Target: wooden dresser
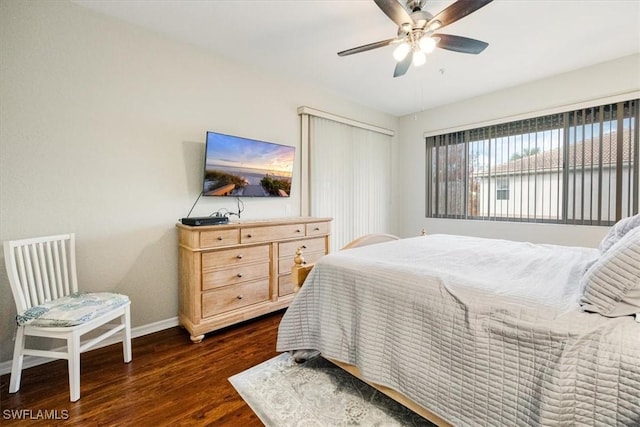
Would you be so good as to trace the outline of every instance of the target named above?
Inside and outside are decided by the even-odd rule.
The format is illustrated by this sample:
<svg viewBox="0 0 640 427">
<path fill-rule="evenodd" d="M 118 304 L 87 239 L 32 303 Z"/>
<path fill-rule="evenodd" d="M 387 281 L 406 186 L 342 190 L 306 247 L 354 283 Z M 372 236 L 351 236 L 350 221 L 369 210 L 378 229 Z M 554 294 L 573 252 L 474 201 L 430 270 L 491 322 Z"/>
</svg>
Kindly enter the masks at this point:
<svg viewBox="0 0 640 427">
<path fill-rule="evenodd" d="M 302 217 L 260 221 L 243 221 L 221 225 L 195 227 L 178 224 L 179 240 L 179 322 L 190 332 L 192 342 L 201 342 L 205 333 L 286 307 L 293 300 L 294 288 L 291 278 L 291 269 L 297 247 L 303 247 L 306 262 L 313 262 L 328 253 L 331 218 Z"/>
</svg>

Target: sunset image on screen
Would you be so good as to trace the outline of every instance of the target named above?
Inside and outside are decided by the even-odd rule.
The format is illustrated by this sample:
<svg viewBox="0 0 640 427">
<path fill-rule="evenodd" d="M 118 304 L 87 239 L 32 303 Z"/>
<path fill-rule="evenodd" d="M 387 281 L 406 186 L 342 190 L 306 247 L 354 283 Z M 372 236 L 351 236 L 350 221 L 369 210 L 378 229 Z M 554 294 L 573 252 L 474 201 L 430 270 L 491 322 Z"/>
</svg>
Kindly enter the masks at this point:
<svg viewBox="0 0 640 427">
<path fill-rule="evenodd" d="M 295 156 L 295 147 L 209 132 L 207 136 L 205 163 L 204 195 L 221 196 L 275 197 L 289 197 L 291 188 L 291 181 Z"/>
</svg>

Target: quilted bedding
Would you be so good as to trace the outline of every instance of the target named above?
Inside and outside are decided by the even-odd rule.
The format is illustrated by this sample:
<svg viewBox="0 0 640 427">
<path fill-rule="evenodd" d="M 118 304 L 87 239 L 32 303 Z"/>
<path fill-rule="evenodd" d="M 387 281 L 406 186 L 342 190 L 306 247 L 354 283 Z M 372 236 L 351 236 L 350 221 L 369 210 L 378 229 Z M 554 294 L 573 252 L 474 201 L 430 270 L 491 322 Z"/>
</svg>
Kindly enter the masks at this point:
<svg viewBox="0 0 640 427">
<path fill-rule="evenodd" d="M 631 316 L 609 318 L 579 310 L 580 278 L 598 256 L 599 250 L 457 236 L 432 235 L 347 250 L 328 255 L 318 262 L 284 316 L 279 328 L 277 351 L 316 349 L 327 357 L 357 366 L 365 379 L 394 389 L 456 426 L 498 425 L 503 426 L 572 426 L 576 425 L 623 426 L 640 425 L 640 324 Z"/>
</svg>

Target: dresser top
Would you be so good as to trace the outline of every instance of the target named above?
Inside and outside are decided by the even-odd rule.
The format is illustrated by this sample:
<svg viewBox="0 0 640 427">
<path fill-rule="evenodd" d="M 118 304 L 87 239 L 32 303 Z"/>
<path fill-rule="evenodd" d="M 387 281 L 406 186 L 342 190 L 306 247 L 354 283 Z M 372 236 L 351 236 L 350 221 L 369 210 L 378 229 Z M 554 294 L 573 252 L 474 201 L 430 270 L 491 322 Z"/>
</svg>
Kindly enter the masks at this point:
<svg viewBox="0 0 640 427">
<path fill-rule="evenodd" d="M 223 229 L 236 228 L 240 226 L 245 227 L 254 227 L 279 225 L 296 224 L 301 224 L 332 221 L 332 218 L 324 217 L 286 217 L 284 218 L 241 220 L 235 220 L 225 224 L 221 224 L 204 226 L 191 226 L 185 225 L 179 222 L 175 226 L 179 228 L 191 230 L 202 230 L 202 231 L 215 229 L 218 230 Z"/>
</svg>

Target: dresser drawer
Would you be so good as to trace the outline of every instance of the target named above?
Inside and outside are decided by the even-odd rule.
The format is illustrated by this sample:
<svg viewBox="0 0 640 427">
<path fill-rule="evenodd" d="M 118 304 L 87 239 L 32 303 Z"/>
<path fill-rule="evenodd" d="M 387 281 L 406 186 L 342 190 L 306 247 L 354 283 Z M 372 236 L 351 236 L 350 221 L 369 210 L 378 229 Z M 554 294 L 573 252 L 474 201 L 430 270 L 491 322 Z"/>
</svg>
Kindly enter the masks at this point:
<svg viewBox="0 0 640 427">
<path fill-rule="evenodd" d="M 202 253 L 202 271 L 220 268 L 226 268 L 239 264 L 257 262 L 265 260 L 269 260 L 270 254 L 269 245 L 247 247 L 208 252 Z"/>
<path fill-rule="evenodd" d="M 330 230 L 330 224 L 327 222 L 319 222 L 317 223 L 310 223 L 306 224 L 306 235 L 309 236 L 321 235 L 325 235 L 329 234 Z"/>
<path fill-rule="evenodd" d="M 320 238 L 304 239 L 288 242 L 283 243 L 279 243 L 279 255 L 282 259 L 282 257 L 294 256 L 296 252 L 297 248 L 301 247 L 304 255 L 306 259 L 307 252 L 313 252 L 318 251 L 325 252 L 326 249 L 325 244 L 325 238 L 321 237 Z"/>
<path fill-rule="evenodd" d="M 202 317 L 207 317 L 244 307 L 253 304 L 269 300 L 269 279 L 255 281 L 216 289 L 207 292 L 202 295 Z"/>
<path fill-rule="evenodd" d="M 285 225 L 263 227 L 252 227 L 242 228 L 240 240 L 242 244 L 257 242 L 263 242 L 287 239 L 305 236 L 305 228 L 304 224 L 287 224 Z"/>
<path fill-rule="evenodd" d="M 204 231 L 200 233 L 200 248 L 212 248 L 224 246 L 234 245 L 239 243 L 239 230 L 235 229 L 223 229 L 217 230 Z"/>
<path fill-rule="evenodd" d="M 232 268 L 211 270 L 202 273 L 202 289 L 207 290 L 220 287 L 254 280 L 264 278 L 268 279 L 270 272 L 270 263 L 268 259 L 266 261 L 254 264 L 241 264 Z"/>
<path fill-rule="evenodd" d="M 278 261 L 278 270 L 279 274 L 290 273 L 292 268 L 294 264 L 294 259 L 295 255 L 285 257 L 280 257 Z M 319 252 L 304 252 L 303 256 L 307 264 L 314 263 L 324 256 L 326 252 Z"/>
</svg>

